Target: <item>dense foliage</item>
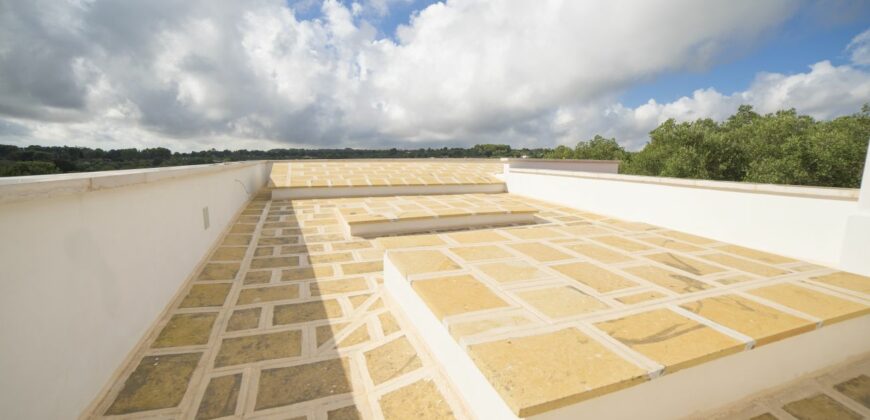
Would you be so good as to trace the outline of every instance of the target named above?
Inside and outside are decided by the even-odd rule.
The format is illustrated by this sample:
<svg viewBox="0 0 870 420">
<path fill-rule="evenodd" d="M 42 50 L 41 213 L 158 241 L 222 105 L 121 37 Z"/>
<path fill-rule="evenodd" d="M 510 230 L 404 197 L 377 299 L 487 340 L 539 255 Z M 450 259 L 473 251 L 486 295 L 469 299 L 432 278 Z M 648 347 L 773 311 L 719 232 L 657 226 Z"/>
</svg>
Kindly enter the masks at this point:
<svg viewBox="0 0 870 420">
<path fill-rule="evenodd" d="M 306 159 L 388 158 L 418 158 L 439 157 L 462 158 L 517 157 L 525 156 L 540 157 L 549 149 L 513 149 L 507 145 L 482 144 L 467 148 L 434 148 L 404 150 L 394 149 L 274 149 L 266 151 L 246 150 L 210 150 L 186 153 L 172 152 L 165 148 L 105 150 L 80 147 L 56 147 L 30 146 L 22 148 L 10 145 L 0 145 L 0 176 L 13 176 L 94 171 L 186 165 L 252 160 Z"/>
<path fill-rule="evenodd" d="M 844 187 L 859 187 L 870 134 L 870 106 L 865 105 L 859 113 L 826 121 L 817 121 L 792 109 L 764 115 L 754 112 L 750 106 L 741 106 L 736 113 L 723 122 L 706 119 L 680 123 L 668 119 L 650 133 L 650 142 L 639 152 L 627 152 L 615 139 L 598 136 L 578 143 L 574 149 L 561 145 L 553 149 L 512 149 L 509 145 L 481 144 L 470 148 L 380 149 L 276 149 L 265 151 L 241 150 L 213 150 L 185 153 L 174 153 L 165 148 L 108 150 L 73 147 L 12 146 L 0 144 L 0 176 L 12 176 L 199 164 L 233 161 L 272 159 L 416 158 L 435 157 L 470 158 L 505 157 L 541 157 L 555 159 L 617 159 L 622 161 L 620 173 L 702 179 Z"/>
<path fill-rule="evenodd" d="M 817 121 L 792 109 L 764 115 L 754 112 L 750 106 L 741 106 L 736 113 L 721 123 L 708 119 L 679 123 L 669 119 L 650 132 L 650 141 L 640 152 L 626 152 L 615 140 L 597 136 L 591 140 L 578 143 L 574 150 L 562 145 L 544 155 L 548 158 L 567 159 L 622 159 L 620 173 L 672 177 L 769 183 L 859 188 L 870 136 L 870 106 L 865 105 L 861 112 L 829 121 Z"/>
</svg>

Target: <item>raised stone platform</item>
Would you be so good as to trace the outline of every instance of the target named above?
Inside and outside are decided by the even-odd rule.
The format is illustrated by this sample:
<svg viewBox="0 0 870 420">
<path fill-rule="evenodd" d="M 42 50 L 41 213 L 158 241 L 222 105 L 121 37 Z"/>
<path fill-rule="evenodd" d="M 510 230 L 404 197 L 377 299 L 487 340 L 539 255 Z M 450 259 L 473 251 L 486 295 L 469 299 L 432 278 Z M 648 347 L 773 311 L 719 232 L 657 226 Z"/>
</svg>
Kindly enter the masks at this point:
<svg viewBox="0 0 870 420">
<path fill-rule="evenodd" d="M 675 418 L 725 404 L 870 350 L 870 282 L 868 278 L 649 225 L 589 217 L 583 222 L 465 232 L 460 244 L 425 245 L 424 241 L 390 249 L 385 256 L 385 282 L 388 292 L 412 322 L 454 386 L 479 418 Z M 636 401 L 655 401 L 646 406 Z"/>
<path fill-rule="evenodd" d="M 342 197 L 365 197 L 399 195 L 465 194 L 472 193 L 497 193 L 507 191 L 504 182 L 493 175 L 502 172 L 503 165 L 499 162 L 484 163 L 480 162 L 415 160 L 402 160 L 364 161 L 323 161 L 274 163 L 270 179 L 273 199 L 335 198 Z"/>
<path fill-rule="evenodd" d="M 338 210 L 345 232 L 351 236 L 372 237 L 464 228 L 479 226 L 496 226 L 534 223 L 537 210 L 533 207 L 526 205 L 506 194 L 464 194 L 466 195 L 409 196 L 370 199 L 359 202 L 359 206 L 347 206 Z"/>
</svg>

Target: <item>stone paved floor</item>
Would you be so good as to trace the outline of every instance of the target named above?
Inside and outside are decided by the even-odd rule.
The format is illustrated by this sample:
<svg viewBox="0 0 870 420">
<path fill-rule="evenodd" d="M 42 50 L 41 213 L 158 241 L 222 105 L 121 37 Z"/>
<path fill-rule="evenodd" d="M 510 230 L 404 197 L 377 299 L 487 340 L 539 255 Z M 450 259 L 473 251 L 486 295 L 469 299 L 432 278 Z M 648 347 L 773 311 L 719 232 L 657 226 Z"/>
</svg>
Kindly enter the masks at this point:
<svg viewBox="0 0 870 420">
<path fill-rule="evenodd" d="M 466 411 L 406 320 L 397 312 L 382 288 L 384 251 L 448 253 L 416 256 L 412 260 L 425 263 L 421 275 L 434 283 L 437 272 L 472 266 L 498 293 L 497 297 L 462 278 L 448 279 L 438 290 L 464 290 L 474 310 L 484 306 L 485 317 L 467 316 L 459 298 L 436 305 L 455 336 L 466 344 L 480 344 L 480 353 L 498 354 L 499 335 L 508 329 L 583 318 L 585 310 L 614 309 L 657 302 L 677 302 L 682 295 L 766 277 L 766 270 L 827 275 L 831 270 L 639 223 L 626 222 L 529 199 L 521 201 L 537 210 L 541 223 L 559 228 L 491 229 L 364 240 L 342 233 L 341 209 L 358 207 L 365 199 L 270 200 L 262 194 L 247 206 L 205 264 L 185 288 L 93 410 L 90 417 L 114 416 L 128 418 L 208 418 L 343 419 L 466 418 Z M 833 286 L 842 301 L 861 303 L 864 282 L 836 275 L 812 287 Z M 615 268 L 625 276 L 622 280 L 596 275 L 584 280 L 564 264 L 564 255 L 584 259 L 587 273 Z M 645 373 L 621 360 L 617 374 L 630 379 Z M 586 338 L 554 333 L 552 339 L 570 342 Z M 680 361 L 645 361 L 649 365 L 676 366 Z M 570 231 L 585 236 L 581 241 L 563 235 Z M 519 302 L 519 307 L 503 308 L 504 301 Z M 838 314 L 819 313 L 818 319 L 828 319 Z M 694 324 L 691 332 L 711 332 Z M 786 302 L 776 307 L 793 314 Z M 438 293 L 419 291 L 438 300 Z M 527 404 L 519 394 L 516 405 Z M 558 313 L 559 305 L 572 313 Z"/>
<path fill-rule="evenodd" d="M 399 161 L 393 160 L 281 162 L 273 164 L 270 180 L 272 186 L 278 188 L 287 187 L 302 188 L 325 187 L 370 186 L 398 186 L 484 184 L 499 184 L 503 182 L 491 174 L 501 173 L 503 164 L 495 159 L 487 162 L 463 159 L 451 160 L 443 159 L 435 160 L 411 160 L 403 159 Z"/>
<path fill-rule="evenodd" d="M 546 223 L 475 231 L 408 236 L 400 239 L 382 238 L 374 242 L 387 250 L 387 257 L 398 273 L 444 325 L 514 412 L 522 418 L 609 393 L 735 353 L 746 351 L 849 319 L 870 316 L 870 278 L 638 222 L 628 222 L 578 210 L 528 201 Z"/>
<path fill-rule="evenodd" d="M 245 208 L 197 276 L 187 285 L 129 364 L 87 417 L 138 418 L 189 418 L 206 419 L 228 417 L 291 419 L 418 418 L 438 419 L 465 418 L 464 410 L 414 336 L 407 333 L 406 322 L 386 305 L 382 288 L 382 252 L 369 241 L 344 237 L 332 204 L 316 200 L 292 202 L 270 200 L 262 194 Z"/>
<path fill-rule="evenodd" d="M 853 420 L 870 418 L 870 354 L 860 358 L 788 384 L 749 399 L 695 419 L 726 420 L 842 420 Z"/>
</svg>

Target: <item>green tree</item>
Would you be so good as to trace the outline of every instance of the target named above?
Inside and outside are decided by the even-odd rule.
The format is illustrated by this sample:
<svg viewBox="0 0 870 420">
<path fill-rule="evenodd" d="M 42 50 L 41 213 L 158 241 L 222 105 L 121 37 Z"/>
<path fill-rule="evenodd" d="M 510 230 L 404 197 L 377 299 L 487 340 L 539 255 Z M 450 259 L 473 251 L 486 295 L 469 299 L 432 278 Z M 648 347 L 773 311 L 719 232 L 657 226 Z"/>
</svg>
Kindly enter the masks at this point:
<svg viewBox="0 0 870 420">
<path fill-rule="evenodd" d="M 19 161 L 8 164 L 0 165 L 0 176 L 16 176 L 37 175 L 58 173 L 59 171 L 53 162 L 33 161 Z"/>
<path fill-rule="evenodd" d="M 578 159 L 607 160 L 626 160 L 628 154 L 624 148 L 618 144 L 615 138 L 605 138 L 597 134 L 595 137 L 587 141 L 581 141 L 575 146 L 573 158 Z"/>
</svg>

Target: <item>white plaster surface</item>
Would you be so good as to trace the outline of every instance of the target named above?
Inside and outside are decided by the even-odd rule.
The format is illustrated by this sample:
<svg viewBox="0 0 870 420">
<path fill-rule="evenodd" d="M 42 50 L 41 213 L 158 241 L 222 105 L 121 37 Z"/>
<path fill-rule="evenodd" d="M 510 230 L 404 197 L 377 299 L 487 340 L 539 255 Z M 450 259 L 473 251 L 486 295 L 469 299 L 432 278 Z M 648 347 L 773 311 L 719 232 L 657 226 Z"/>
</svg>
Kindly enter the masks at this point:
<svg viewBox="0 0 870 420">
<path fill-rule="evenodd" d="M 834 267 L 841 268 L 841 258 L 848 220 L 858 209 L 858 190 L 815 188 L 726 183 L 604 174 L 571 173 L 564 171 L 511 170 L 506 177 L 509 192 L 618 218 L 643 222 Z M 870 249 L 870 235 L 848 246 Z M 870 267 L 865 267 L 854 272 L 870 275 Z"/>
<path fill-rule="evenodd" d="M 537 169 L 552 170 L 579 171 L 591 173 L 602 173 L 617 174 L 620 161 L 616 160 L 577 160 L 565 159 L 561 160 L 545 159 L 505 159 L 506 164 L 505 173 L 509 172 L 512 169 Z"/>
<path fill-rule="evenodd" d="M 70 191 L 56 188 L 73 181 L 66 175 L 52 187 L 52 180 L 42 176 L 28 187 L 37 195 L 0 204 L 0 331 L 0 412 L 9 419 L 50 419 L 75 418 L 92 401 L 179 289 L 245 203 L 267 182 L 269 166 L 265 161 L 253 164 L 221 165 L 180 169 L 187 174 L 179 177 L 179 168 L 161 169 L 172 173 L 124 171 L 118 178 L 100 174 L 100 183 L 116 187 Z M 210 229 L 204 229 L 202 208 L 209 206 Z M 71 178 L 90 185 L 96 174 Z M 28 191 L 27 182 L 16 182 L 16 191 Z"/>
<path fill-rule="evenodd" d="M 868 153 L 865 163 L 858 205 L 857 209 L 848 219 L 842 246 L 841 266 L 844 270 L 870 275 L 870 153 Z"/>
</svg>

